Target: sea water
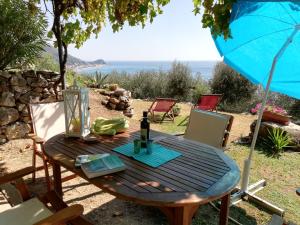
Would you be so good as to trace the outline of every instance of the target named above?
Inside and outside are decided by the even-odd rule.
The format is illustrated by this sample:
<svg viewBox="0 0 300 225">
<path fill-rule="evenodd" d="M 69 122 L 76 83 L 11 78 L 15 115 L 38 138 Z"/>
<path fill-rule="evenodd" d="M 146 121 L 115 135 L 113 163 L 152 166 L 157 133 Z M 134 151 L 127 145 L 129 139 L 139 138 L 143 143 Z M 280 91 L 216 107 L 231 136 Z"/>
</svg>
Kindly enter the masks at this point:
<svg viewBox="0 0 300 225">
<path fill-rule="evenodd" d="M 151 71 L 167 71 L 171 69 L 173 61 L 108 61 L 105 65 L 101 65 L 97 67 L 89 67 L 76 69 L 78 73 L 85 74 L 95 74 L 96 71 L 106 74 L 115 71 L 120 73 L 125 72 L 129 74 L 133 74 L 137 72 L 144 71 L 150 72 Z M 189 67 L 193 75 L 200 74 L 204 80 L 208 80 L 212 78 L 214 68 L 217 62 L 218 61 L 179 61 Z"/>
</svg>

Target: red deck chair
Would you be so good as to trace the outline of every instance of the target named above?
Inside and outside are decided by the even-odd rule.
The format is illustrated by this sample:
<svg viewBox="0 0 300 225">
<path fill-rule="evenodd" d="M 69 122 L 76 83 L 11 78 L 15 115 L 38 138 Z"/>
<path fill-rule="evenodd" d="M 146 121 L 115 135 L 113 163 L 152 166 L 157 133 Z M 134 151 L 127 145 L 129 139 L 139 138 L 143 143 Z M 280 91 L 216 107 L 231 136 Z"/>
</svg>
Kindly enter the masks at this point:
<svg viewBox="0 0 300 225">
<path fill-rule="evenodd" d="M 194 107 L 194 108 L 202 110 L 210 111 L 214 111 L 214 109 L 217 113 L 217 107 L 220 102 L 222 98 L 222 94 L 209 94 L 207 95 L 203 95 L 199 98 L 198 102 Z"/>
<path fill-rule="evenodd" d="M 160 119 L 160 123 L 167 117 L 169 117 L 171 121 L 175 122 L 174 121 L 174 116 L 172 108 L 176 103 L 177 100 L 176 99 L 168 98 L 156 98 L 155 100 L 150 107 L 148 111 L 149 112 L 150 112 L 152 119 L 152 121 L 156 122 L 155 120 L 155 116 L 154 114 L 155 112 L 164 113 L 161 120 Z"/>
</svg>

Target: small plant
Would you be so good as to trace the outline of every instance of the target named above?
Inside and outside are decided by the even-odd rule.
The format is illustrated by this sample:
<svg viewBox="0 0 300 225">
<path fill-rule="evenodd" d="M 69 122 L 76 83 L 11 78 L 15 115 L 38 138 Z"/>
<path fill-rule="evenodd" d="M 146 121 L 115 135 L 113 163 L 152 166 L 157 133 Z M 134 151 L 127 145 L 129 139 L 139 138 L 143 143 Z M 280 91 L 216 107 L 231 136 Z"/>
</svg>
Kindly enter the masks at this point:
<svg viewBox="0 0 300 225">
<path fill-rule="evenodd" d="M 286 148 L 290 147 L 291 141 L 292 141 L 290 135 L 289 136 L 286 132 L 279 128 L 271 128 L 273 129 L 268 129 L 268 136 L 267 138 L 263 138 L 263 144 L 266 148 L 265 150 L 272 156 L 279 156 L 281 152 L 283 152 L 285 148 Z"/>
<path fill-rule="evenodd" d="M 105 75 L 100 72 L 99 71 L 99 74 L 97 70 L 94 78 L 94 80 L 97 86 L 97 88 L 101 88 L 103 86 L 104 82 L 107 78 L 109 75 L 110 74 L 107 74 Z"/>
<path fill-rule="evenodd" d="M 173 110 L 174 117 L 175 116 L 179 116 L 180 115 L 181 107 L 177 104 L 175 104 L 172 110 Z"/>
<path fill-rule="evenodd" d="M 268 103 L 265 107 L 264 111 L 268 111 L 278 114 L 283 115 L 287 115 L 287 111 L 285 110 L 281 107 L 275 105 L 271 103 Z M 255 107 L 250 110 L 251 113 L 253 114 L 257 114 L 257 113 L 260 109 L 262 104 L 260 103 L 258 103 Z"/>
<path fill-rule="evenodd" d="M 94 88 L 102 88 L 105 80 L 108 78 L 109 74 L 107 74 L 105 75 L 100 72 L 96 71 L 95 75 L 92 75 L 86 76 L 85 83 L 87 87 Z"/>
</svg>

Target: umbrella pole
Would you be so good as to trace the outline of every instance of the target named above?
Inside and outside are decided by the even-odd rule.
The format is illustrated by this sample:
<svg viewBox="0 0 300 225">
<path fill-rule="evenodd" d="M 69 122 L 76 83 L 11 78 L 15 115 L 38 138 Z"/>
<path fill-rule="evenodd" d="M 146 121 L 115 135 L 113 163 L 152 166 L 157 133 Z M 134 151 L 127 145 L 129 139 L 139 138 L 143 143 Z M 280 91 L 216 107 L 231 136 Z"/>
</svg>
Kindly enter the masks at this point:
<svg viewBox="0 0 300 225">
<path fill-rule="evenodd" d="M 294 30 L 283 45 L 276 55 L 273 60 L 271 69 L 269 75 L 266 87 L 262 104 L 260 109 L 253 136 L 251 144 L 250 151 L 248 158 L 244 161 L 244 167 L 241 186 L 241 191 L 245 193 L 248 189 L 250 172 L 251 163 L 254 150 L 256 144 L 259 131 L 261 123 L 262 117 L 267 100 L 273 76 L 278 60 L 283 54 L 290 43 L 292 43 L 294 37 L 297 33 L 299 31 L 300 27 L 299 25 L 296 25 Z"/>
<path fill-rule="evenodd" d="M 249 200 L 251 199 L 257 203 L 261 203 L 262 205 L 280 215 L 283 215 L 284 212 L 285 211 L 256 196 L 253 194 L 263 188 L 266 184 L 265 180 L 260 181 L 253 185 L 249 186 L 249 180 L 251 164 L 252 158 L 258 135 L 264 110 L 269 92 L 271 83 L 276 66 L 279 59 L 285 51 L 291 42 L 292 43 L 294 37 L 300 29 L 300 25 L 296 25 L 294 30 L 283 45 L 276 55 L 273 60 L 271 69 L 269 74 L 268 81 L 266 86 L 261 108 L 260 108 L 258 117 L 255 128 L 248 158 L 244 162 L 244 168 L 242 178 L 241 188 L 238 193 L 234 194 L 232 197 L 232 202 L 239 202 L 239 200 L 235 201 L 236 199 L 240 199 L 247 194 Z"/>
</svg>

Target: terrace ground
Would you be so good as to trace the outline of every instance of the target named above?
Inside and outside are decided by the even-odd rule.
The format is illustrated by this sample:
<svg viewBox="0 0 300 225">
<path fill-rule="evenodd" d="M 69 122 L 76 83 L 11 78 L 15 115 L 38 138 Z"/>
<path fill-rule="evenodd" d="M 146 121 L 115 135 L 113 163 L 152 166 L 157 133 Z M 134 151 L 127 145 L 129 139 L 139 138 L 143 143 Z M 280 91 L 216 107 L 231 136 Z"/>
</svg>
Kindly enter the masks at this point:
<svg viewBox="0 0 300 225">
<path fill-rule="evenodd" d="M 115 224 L 124 225 L 150 225 L 167 224 L 165 217 L 160 211 L 152 207 L 142 206 L 116 199 L 115 197 L 102 191 L 80 178 L 76 178 L 63 184 L 64 198 L 68 204 L 73 204 L 78 203 L 83 204 L 85 211 L 85 215 L 96 224 L 109 225 Z M 251 183 L 263 178 L 267 180 L 268 186 L 257 194 L 264 198 L 286 210 L 285 218 L 300 224 L 300 198 L 296 196 L 295 191 L 300 185 L 300 178 L 299 174 L 300 166 L 300 154 L 296 152 L 289 152 L 283 153 L 279 159 L 267 157 L 262 151 L 255 151 L 251 173 Z M 1 167 L 2 172 L 13 171 L 30 165 L 32 153 L 30 149 L 31 141 L 27 139 L 12 141 L 0 147 L 0 157 L 2 161 Z M 230 141 L 226 153 L 234 159 L 235 159 L 242 170 L 243 161 L 247 156 L 249 151 L 248 147 L 235 144 L 232 142 L 242 136 L 246 136 L 249 132 L 249 126 L 256 117 L 252 115 L 244 114 L 231 114 L 235 117 L 230 137 Z M 262 209 L 246 202 L 242 202 L 230 208 L 230 214 L 234 219 L 245 225 L 266 224 L 272 215 Z M 170 122 L 166 122 L 162 124 L 151 124 L 151 129 L 157 130 L 170 133 L 181 133 L 185 130 L 185 126 L 178 126 L 179 123 L 187 117 L 190 111 L 191 105 L 187 104 L 180 104 L 182 109 L 180 117 L 177 117 L 175 123 Z M 99 116 L 110 118 L 116 116 L 121 116 L 120 112 L 108 110 L 101 104 L 101 97 L 98 93 L 91 92 L 90 96 L 91 118 L 92 121 Z M 205 224 L 209 225 L 218 224 L 218 213 L 209 205 L 200 206 L 192 225 L 198 225 Z M 130 120 L 130 126 L 139 126 L 139 120 L 143 111 L 149 108 L 152 102 L 135 99 L 132 104 L 134 108 L 135 114 Z M 33 193 L 41 193 L 41 190 L 46 191 L 45 183 L 43 178 L 44 172 L 38 172 L 38 181 L 34 184 L 29 184 Z M 30 182 L 30 176 L 26 178 Z"/>
</svg>

